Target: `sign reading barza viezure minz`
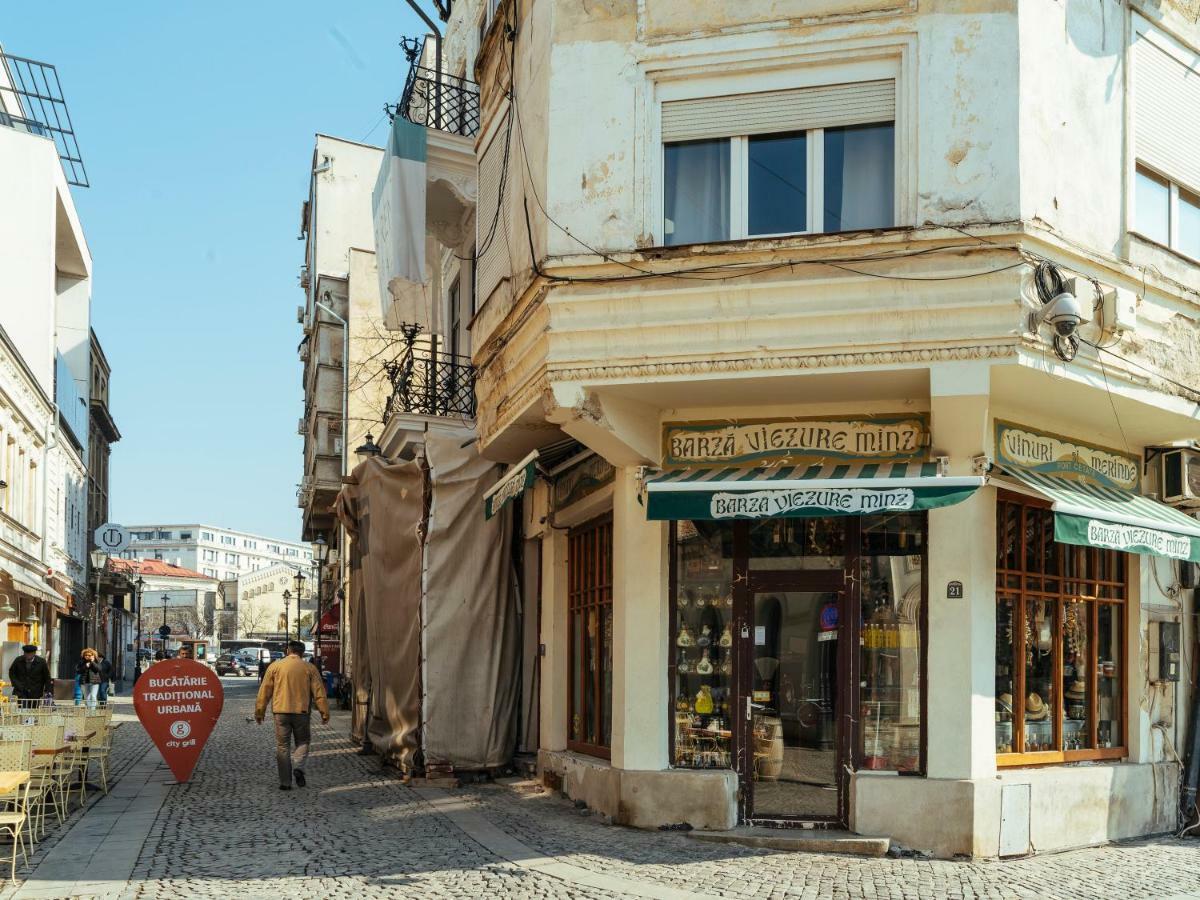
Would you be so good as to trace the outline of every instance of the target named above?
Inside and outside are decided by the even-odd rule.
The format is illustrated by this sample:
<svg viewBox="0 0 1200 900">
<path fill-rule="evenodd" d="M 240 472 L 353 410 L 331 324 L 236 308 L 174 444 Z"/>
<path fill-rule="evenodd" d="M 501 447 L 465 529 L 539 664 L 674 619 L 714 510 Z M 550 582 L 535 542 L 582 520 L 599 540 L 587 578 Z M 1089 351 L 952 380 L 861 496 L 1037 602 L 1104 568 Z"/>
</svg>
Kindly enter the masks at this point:
<svg viewBox="0 0 1200 900">
<path fill-rule="evenodd" d="M 1095 520 L 1087 520 L 1087 545 L 1134 552 L 1148 551 L 1161 556 L 1179 559 L 1189 559 L 1192 550 L 1191 541 L 1188 537 L 1139 526 L 1117 524 Z"/>
<path fill-rule="evenodd" d="M 904 488 L 879 490 L 855 488 L 835 488 L 803 490 L 767 490 L 749 493 L 715 493 L 711 499 L 711 514 L 714 519 L 754 517 L 779 517 L 805 509 L 827 510 L 832 514 L 855 515 L 886 511 L 910 510 L 914 507 L 915 495 L 913 490 Z"/>
<path fill-rule="evenodd" d="M 886 460 L 901 461 L 922 458 L 927 444 L 927 422 L 922 415 L 882 415 L 877 417 L 739 421 L 719 423 L 666 423 L 664 427 L 664 465 L 691 465 L 707 463 L 737 464 L 770 459 L 817 460 Z"/>
</svg>

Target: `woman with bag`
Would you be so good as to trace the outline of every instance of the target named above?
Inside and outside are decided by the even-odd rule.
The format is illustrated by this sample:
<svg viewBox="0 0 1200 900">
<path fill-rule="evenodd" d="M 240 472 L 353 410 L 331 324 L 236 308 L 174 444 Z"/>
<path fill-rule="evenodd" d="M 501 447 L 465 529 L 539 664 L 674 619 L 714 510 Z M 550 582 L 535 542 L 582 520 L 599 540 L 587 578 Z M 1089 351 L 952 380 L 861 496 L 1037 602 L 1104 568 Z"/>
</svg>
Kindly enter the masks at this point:
<svg viewBox="0 0 1200 900">
<path fill-rule="evenodd" d="M 102 678 L 102 672 L 97 653 L 94 649 L 86 648 L 82 651 L 80 663 L 76 666 L 84 701 L 90 709 L 96 709 L 100 685 Z"/>
</svg>

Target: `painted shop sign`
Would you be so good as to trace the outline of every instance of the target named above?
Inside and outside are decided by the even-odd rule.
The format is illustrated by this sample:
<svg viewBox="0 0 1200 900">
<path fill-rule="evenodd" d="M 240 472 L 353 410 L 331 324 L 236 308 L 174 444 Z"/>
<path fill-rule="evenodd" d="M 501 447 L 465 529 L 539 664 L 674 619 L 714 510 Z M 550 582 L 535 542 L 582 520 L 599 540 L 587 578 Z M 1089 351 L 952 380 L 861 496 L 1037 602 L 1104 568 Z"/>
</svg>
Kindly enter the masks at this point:
<svg viewBox="0 0 1200 900">
<path fill-rule="evenodd" d="M 1187 537 L 1143 527 L 1117 524 L 1095 520 L 1088 520 L 1086 540 L 1088 545 L 1126 551 L 1148 551 L 1161 556 L 1186 560 L 1191 556 L 1191 540 Z"/>
<path fill-rule="evenodd" d="M 763 518 L 782 516 L 800 509 L 813 509 L 826 510 L 833 514 L 866 514 L 883 511 L 911 510 L 916 502 L 913 489 L 903 488 L 878 490 L 858 488 L 808 490 L 767 490 L 750 493 L 715 493 L 711 499 L 711 516 L 715 519 L 738 517 Z"/>
<path fill-rule="evenodd" d="M 924 457 L 928 431 L 924 415 L 890 415 L 866 418 L 833 418 L 690 423 L 666 423 L 664 427 L 664 465 L 688 465 L 708 463 L 742 464 L 764 459 L 821 460 L 916 460 Z"/>
<path fill-rule="evenodd" d="M 1016 466 L 1045 474 L 1073 477 L 1105 486 L 1114 486 L 1135 492 L 1139 491 L 1141 470 L 1140 461 L 1137 456 L 1038 431 L 1012 423 L 996 419 L 995 462 L 1001 466 Z"/>
<path fill-rule="evenodd" d="M 615 468 L 598 454 L 593 454 L 559 474 L 555 480 L 553 488 L 554 509 L 561 510 L 589 496 L 606 485 L 613 482 L 615 475 Z"/>
</svg>

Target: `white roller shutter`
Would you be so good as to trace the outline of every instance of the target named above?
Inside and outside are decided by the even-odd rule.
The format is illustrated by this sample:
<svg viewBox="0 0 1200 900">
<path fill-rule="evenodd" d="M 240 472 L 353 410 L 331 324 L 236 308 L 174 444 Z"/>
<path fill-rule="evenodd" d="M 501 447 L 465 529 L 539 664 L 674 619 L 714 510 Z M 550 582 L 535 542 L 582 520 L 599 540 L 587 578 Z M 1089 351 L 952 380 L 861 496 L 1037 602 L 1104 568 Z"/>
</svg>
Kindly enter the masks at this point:
<svg viewBox="0 0 1200 900">
<path fill-rule="evenodd" d="M 1191 190 L 1200 191 L 1200 63 L 1190 67 L 1143 33 L 1138 33 L 1133 48 L 1134 82 L 1134 121 L 1136 152 L 1139 159 Z"/>
<path fill-rule="evenodd" d="M 754 134 L 773 133 L 891 121 L 895 119 L 895 80 L 874 81 L 664 102 L 662 114 L 662 140 L 671 142 Z"/>
<path fill-rule="evenodd" d="M 497 218 L 506 142 L 506 129 L 501 127 L 481 156 L 478 167 L 478 199 L 476 211 L 476 249 L 477 255 L 475 277 L 477 307 L 482 307 L 503 276 L 509 275 L 506 245 L 504 235 L 503 208 Z"/>
</svg>

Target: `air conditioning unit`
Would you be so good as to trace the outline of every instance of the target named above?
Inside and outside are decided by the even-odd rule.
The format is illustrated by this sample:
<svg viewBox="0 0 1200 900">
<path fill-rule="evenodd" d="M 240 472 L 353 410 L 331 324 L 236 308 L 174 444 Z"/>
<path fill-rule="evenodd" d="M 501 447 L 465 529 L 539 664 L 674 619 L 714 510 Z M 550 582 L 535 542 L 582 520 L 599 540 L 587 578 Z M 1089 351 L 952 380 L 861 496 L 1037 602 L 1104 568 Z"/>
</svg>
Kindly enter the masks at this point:
<svg viewBox="0 0 1200 900">
<path fill-rule="evenodd" d="M 307 427 L 307 420 L 301 417 L 298 421 L 298 428 L 297 433 L 302 436 L 306 435 L 308 430 Z"/>
<path fill-rule="evenodd" d="M 298 324 L 302 324 L 304 322 L 305 314 L 305 306 L 297 306 L 297 316 L 296 320 Z"/>
<path fill-rule="evenodd" d="M 300 360 L 304 362 L 308 361 L 310 354 L 310 346 L 308 342 L 301 344 L 298 351 Z"/>
<path fill-rule="evenodd" d="M 1160 459 L 1161 489 L 1163 502 L 1173 505 L 1189 507 L 1200 507 L 1200 451 L 1188 448 L 1173 448 L 1162 452 Z"/>
<path fill-rule="evenodd" d="M 300 287 L 307 290 L 310 285 L 310 274 L 307 266 L 300 267 L 299 280 Z"/>
</svg>

